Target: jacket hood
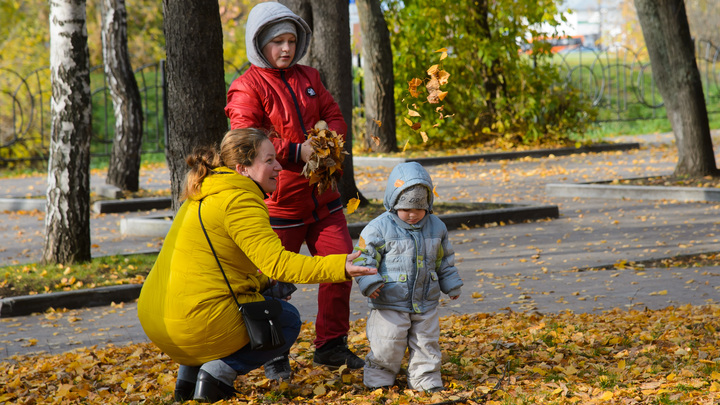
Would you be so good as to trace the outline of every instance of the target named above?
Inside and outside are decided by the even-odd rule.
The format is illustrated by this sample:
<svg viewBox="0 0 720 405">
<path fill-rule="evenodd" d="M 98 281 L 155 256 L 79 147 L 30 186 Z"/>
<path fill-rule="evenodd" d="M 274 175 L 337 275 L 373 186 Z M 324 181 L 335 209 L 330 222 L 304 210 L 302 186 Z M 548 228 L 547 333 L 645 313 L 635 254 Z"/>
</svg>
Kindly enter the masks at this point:
<svg viewBox="0 0 720 405">
<path fill-rule="evenodd" d="M 295 65 L 298 61 L 304 57 L 309 47 L 309 44 L 312 34 L 310 27 L 304 20 L 295 14 L 288 7 L 276 2 L 265 2 L 257 4 L 250 12 L 246 24 L 246 35 L 245 39 L 247 56 L 250 63 L 261 68 L 274 69 L 264 56 L 258 42 L 258 34 L 269 25 L 281 21 L 288 21 L 293 22 L 296 26 L 297 35 L 296 52 L 290 66 Z"/>
<path fill-rule="evenodd" d="M 402 191 L 414 185 L 420 184 L 424 186 L 428 189 L 428 209 L 429 213 L 433 213 L 433 204 L 434 198 L 432 180 L 427 171 L 417 162 L 408 162 L 399 164 L 393 168 L 389 176 L 384 196 L 383 204 L 387 211 L 394 211 L 393 208 Z"/>
<path fill-rule="evenodd" d="M 254 192 L 262 199 L 266 198 L 259 186 L 251 179 L 241 175 L 227 167 L 220 167 L 213 170 L 213 173 L 204 179 L 199 193 L 190 198 L 194 200 L 199 200 L 203 199 L 209 195 L 216 194 L 229 189 L 233 189 L 242 188 Z"/>
</svg>

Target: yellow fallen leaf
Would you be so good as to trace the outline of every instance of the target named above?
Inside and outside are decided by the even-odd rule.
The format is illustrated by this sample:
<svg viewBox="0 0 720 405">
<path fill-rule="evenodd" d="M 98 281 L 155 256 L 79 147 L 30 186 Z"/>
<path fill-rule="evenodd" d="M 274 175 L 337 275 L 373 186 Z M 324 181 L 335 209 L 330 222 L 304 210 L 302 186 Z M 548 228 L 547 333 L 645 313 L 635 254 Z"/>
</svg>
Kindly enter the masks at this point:
<svg viewBox="0 0 720 405">
<path fill-rule="evenodd" d="M 601 400 L 607 401 L 613 398 L 613 393 L 609 391 L 605 391 L 599 398 Z"/>
<path fill-rule="evenodd" d="M 356 211 L 359 206 L 360 202 L 361 201 L 357 198 L 352 198 L 348 201 L 347 206 L 347 214 L 351 214 Z"/>
</svg>

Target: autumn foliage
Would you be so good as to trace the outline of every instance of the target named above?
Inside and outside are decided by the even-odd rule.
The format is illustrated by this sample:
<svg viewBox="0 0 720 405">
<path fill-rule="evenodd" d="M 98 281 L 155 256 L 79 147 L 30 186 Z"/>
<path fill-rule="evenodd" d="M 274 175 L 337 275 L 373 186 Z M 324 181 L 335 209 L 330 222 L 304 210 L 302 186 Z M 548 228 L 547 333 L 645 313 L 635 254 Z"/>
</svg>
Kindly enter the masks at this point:
<svg viewBox="0 0 720 405">
<path fill-rule="evenodd" d="M 303 168 L 302 174 L 308 179 L 311 186 L 317 184 L 319 195 L 328 190 L 338 190 L 337 182 L 341 175 L 344 159 L 348 153 L 344 150 L 344 140 L 343 135 L 327 129 L 327 125 L 321 120 L 318 125 L 308 131 L 308 139 L 313 147 L 313 152 Z"/>
<path fill-rule="evenodd" d="M 291 384 L 271 383 L 260 369 L 238 378 L 235 386 L 242 394 L 227 403 L 252 404 L 280 403 L 309 404 L 535 404 L 539 403 L 562 404 L 713 404 L 720 400 L 720 306 L 695 307 L 688 305 L 664 310 L 629 311 L 613 310 L 600 314 L 575 314 L 568 312 L 547 315 L 513 313 L 460 315 L 441 318 L 444 392 L 429 394 L 408 390 L 402 372 L 395 386 L 388 390 L 369 390 L 362 385 L 362 370 L 352 371 L 343 368 L 333 371 L 312 365 L 314 329 L 311 323 L 304 324 L 300 337 L 292 349 L 290 358 L 295 374 Z M 150 344 L 144 343 L 124 347 L 86 348 L 60 355 L 19 357 L 0 363 L 0 403 L 37 404 L 89 404 L 172 403 L 177 365 Z M 360 354 L 368 351 L 363 319 L 352 323 L 349 345 Z"/>
</svg>

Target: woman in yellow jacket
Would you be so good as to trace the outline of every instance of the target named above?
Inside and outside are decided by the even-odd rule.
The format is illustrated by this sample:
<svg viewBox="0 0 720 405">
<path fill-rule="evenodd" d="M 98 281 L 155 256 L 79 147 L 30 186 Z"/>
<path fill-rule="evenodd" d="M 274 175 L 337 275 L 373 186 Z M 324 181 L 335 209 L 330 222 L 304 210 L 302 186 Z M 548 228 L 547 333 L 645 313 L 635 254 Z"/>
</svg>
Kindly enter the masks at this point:
<svg viewBox="0 0 720 405">
<path fill-rule="evenodd" d="M 344 282 L 355 276 L 375 274 L 376 270 L 351 264 L 358 254 L 311 257 L 286 251 L 270 225 L 268 210 L 264 202 L 265 194 L 275 191 L 277 177 L 281 169 L 272 143 L 261 130 L 247 128 L 229 131 L 222 141 L 219 154 L 212 148 L 198 149 L 186 159 L 190 167 L 183 192 L 184 202 L 177 213 L 160 253 L 143 286 L 138 303 L 138 315 L 145 333 L 164 352 L 180 365 L 175 393 L 176 400 L 192 399 L 215 401 L 235 395 L 234 380 L 238 374 L 245 374 L 287 351 L 299 335 L 301 320 L 296 308 L 284 300 L 281 322 L 286 345 L 275 350 L 252 351 L 242 318 L 201 226 L 199 215 L 236 297 L 240 304 L 264 299 L 262 293 L 275 280 L 295 283 Z"/>
</svg>

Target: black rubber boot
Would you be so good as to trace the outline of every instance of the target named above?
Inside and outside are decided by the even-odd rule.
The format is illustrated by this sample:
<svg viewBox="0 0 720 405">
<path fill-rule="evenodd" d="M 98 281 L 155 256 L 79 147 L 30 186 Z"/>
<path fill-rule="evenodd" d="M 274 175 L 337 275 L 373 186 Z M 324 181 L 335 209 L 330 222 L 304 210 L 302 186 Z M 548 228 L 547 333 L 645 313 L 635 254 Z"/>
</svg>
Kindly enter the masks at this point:
<svg viewBox="0 0 720 405">
<path fill-rule="evenodd" d="M 182 402 L 192 400 L 195 392 L 196 384 L 192 382 L 183 380 L 177 380 L 174 392 L 174 400 L 178 402 Z"/>
<path fill-rule="evenodd" d="M 237 391 L 232 387 L 220 381 L 204 370 L 201 369 L 198 374 L 197 384 L 194 394 L 194 400 L 202 402 L 216 402 L 220 400 L 227 399 L 234 397 Z"/>
</svg>

